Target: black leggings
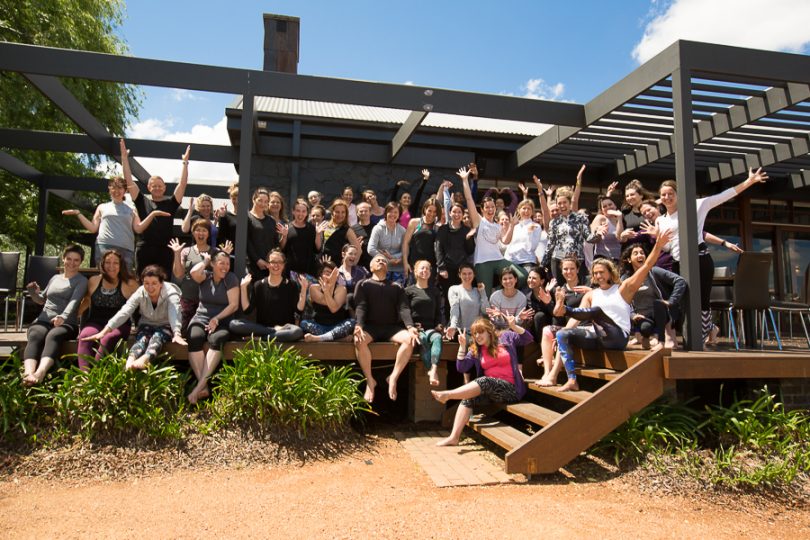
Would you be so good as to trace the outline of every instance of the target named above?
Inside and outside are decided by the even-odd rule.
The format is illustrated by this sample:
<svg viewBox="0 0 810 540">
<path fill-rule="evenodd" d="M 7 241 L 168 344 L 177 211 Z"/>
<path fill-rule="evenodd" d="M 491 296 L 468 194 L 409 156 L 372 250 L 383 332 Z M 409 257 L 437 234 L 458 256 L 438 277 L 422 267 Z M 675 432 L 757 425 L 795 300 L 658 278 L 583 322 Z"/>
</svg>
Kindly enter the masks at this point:
<svg viewBox="0 0 810 540">
<path fill-rule="evenodd" d="M 189 326 L 188 335 L 188 352 L 197 352 L 202 351 L 206 338 L 211 349 L 221 350 L 230 337 L 227 323 L 221 323 L 214 332 L 208 332 L 202 323 L 194 323 Z"/>
<path fill-rule="evenodd" d="M 55 360 L 59 358 L 59 353 L 61 346 L 64 342 L 75 338 L 78 330 L 75 326 L 68 324 L 63 324 L 57 327 L 53 326 L 50 322 L 37 321 L 30 326 L 27 333 L 27 344 L 24 350 L 24 359 L 32 359 L 51 358 Z"/>
<path fill-rule="evenodd" d="M 660 300 L 655 300 L 653 306 L 653 313 L 643 313 L 644 319 L 633 323 L 633 329 L 639 332 L 643 337 L 648 338 L 654 334 L 658 337 L 659 341 L 663 341 L 664 337 L 665 327 L 667 323 L 670 319 L 670 315 L 664 302 Z"/>
</svg>

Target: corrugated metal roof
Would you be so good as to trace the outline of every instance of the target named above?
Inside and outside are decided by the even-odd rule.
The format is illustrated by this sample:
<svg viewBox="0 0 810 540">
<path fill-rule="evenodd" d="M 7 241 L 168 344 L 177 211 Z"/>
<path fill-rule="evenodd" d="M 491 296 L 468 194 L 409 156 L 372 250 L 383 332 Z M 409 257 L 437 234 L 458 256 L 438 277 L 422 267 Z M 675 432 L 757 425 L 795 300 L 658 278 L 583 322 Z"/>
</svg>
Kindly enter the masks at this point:
<svg viewBox="0 0 810 540">
<path fill-rule="evenodd" d="M 255 106 L 257 111 L 294 116 L 303 116 L 400 125 L 405 122 L 410 112 L 406 110 L 328 102 L 298 100 L 274 97 L 257 97 Z M 530 136 L 536 136 L 546 131 L 552 125 L 546 124 L 467 116 L 430 112 L 423 121 L 422 126 L 434 128 Z M 231 108 L 242 109 L 242 98 L 238 96 Z"/>
</svg>

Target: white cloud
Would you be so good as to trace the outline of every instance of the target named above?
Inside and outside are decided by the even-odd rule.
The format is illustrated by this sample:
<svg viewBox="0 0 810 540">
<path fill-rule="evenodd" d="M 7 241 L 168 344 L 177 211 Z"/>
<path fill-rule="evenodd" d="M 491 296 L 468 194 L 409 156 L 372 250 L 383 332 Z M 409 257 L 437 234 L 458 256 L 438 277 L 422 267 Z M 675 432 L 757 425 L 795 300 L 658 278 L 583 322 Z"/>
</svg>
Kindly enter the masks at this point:
<svg viewBox="0 0 810 540">
<path fill-rule="evenodd" d="M 407 85 L 411 85 L 411 86 L 415 85 L 415 82 L 411 80 L 407 80 L 402 84 Z"/>
<path fill-rule="evenodd" d="M 643 36 L 632 52 L 633 58 L 641 64 L 677 40 L 682 39 L 761 49 L 795 52 L 801 52 L 810 42 L 810 2 L 806 0 L 673 0 L 667 5 L 653 0 L 653 17 L 646 25 Z"/>
<path fill-rule="evenodd" d="M 525 98 L 538 99 L 552 101 L 571 101 L 562 98 L 565 91 L 565 85 L 560 82 L 553 84 L 546 83 L 544 79 L 540 78 L 530 79 L 519 87 L 522 94 L 517 94 L 513 92 L 501 92 L 501 95 L 514 96 L 518 95 Z"/>
<path fill-rule="evenodd" d="M 190 91 L 183 89 L 175 89 L 177 88 L 171 90 L 170 96 L 172 100 L 177 102 L 190 101 L 206 101 L 205 97 L 199 93 L 194 93 Z"/>
<path fill-rule="evenodd" d="M 214 125 L 196 124 L 188 131 L 173 131 L 174 120 L 170 118 L 165 120 L 155 119 L 148 119 L 136 124 L 128 131 L 127 136 L 134 139 L 148 139 L 168 141 L 186 142 L 192 145 L 191 158 L 189 169 L 189 182 L 217 180 L 231 182 L 236 179 L 237 174 L 233 164 L 194 161 L 194 144 L 231 145 L 226 128 L 226 119 L 223 115 L 221 120 Z M 149 158 L 134 156 L 149 173 L 163 177 L 166 181 L 173 182 L 179 180 L 180 168 L 180 155 L 176 160 L 168 159 Z"/>
</svg>

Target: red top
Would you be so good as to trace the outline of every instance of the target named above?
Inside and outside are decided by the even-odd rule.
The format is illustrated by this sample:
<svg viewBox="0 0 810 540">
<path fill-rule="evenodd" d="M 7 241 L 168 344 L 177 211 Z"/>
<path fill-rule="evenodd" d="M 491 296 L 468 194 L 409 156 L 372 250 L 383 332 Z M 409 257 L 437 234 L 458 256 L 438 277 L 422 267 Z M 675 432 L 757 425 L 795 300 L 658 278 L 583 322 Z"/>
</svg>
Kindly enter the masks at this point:
<svg viewBox="0 0 810 540">
<path fill-rule="evenodd" d="M 485 376 L 502 379 L 514 384 L 515 380 L 511 363 L 511 358 L 509 353 L 500 343 L 497 348 L 497 352 L 494 358 L 490 355 L 486 349 L 482 347 L 481 366 Z"/>
</svg>

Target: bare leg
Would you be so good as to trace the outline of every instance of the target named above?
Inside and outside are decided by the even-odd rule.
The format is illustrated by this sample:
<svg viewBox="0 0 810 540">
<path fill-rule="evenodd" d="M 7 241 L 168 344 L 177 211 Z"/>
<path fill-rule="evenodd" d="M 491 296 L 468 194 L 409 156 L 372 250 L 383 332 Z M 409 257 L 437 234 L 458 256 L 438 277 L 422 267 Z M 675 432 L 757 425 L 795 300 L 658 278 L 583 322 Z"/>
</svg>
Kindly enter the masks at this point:
<svg viewBox="0 0 810 540">
<path fill-rule="evenodd" d="M 189 352 L 188 355 L 188 360 L 196 379 L 199 381 L 202 377 L 205 369 L 205 364 L 204 351 L 200 350 L 201 351 Z"/>
<path fill-rule="evenodd" d="M 365 400 L 370 403 L 373 402 L 375 389 L 376 385 L 371 368 L 371 363 L 372 359 L 370 350 L 368 346 L 373 340 L 370 335 L 366 333 L 366 337 L 364 341 L 355 341 L 355 349 L 356 357 L 365 378 L 367 386 L 364 395 Z"/>
<path fill-rule="evenodd" d="M 406 330 L 402 330 L 392 337 L 392 341 L 400 344 L 396 356 L 395 364 L 391 374 L 388 378 L 389 388 L 389 398 L 394 401 L 397 399 L 397 383 L 399 377 L 407 365 L 413 352 L 413 346 L 410 333 Z"/>
<path fill-rule="evenodd" d="M 438 386 L 440 383 L 438 373 L 438 365 L 433 364 L 428 372 L 429 382 L 430 386 Z"/>
<path fill-rule="evenodd" d="M 552 370 L 553 358 L 554 338 L 544 332 L 541 341 L 542 361 L 544 369 L 544 376 L 537 382 L 541 386 L 551 386 L 555 384 L 556 378 L 551 378 Z"/>
<path fill-rule="evenodd" d="M 556 382 L 560 371 L 563 365 L 561 356 L 558 350 L 553 361 L 552 367 L 548 373 L 548 379 L 545 375 L 537 384 L 540 386 L 544 386 L 548 387 L 552 386 L 556 386 Z"/>
<path fill-rule="evenodd" d="M 463 428 L 467 423 L 472 413 L 472 408 L 463 405 L 459 405 L 455 416 L 453 425 L 450 436 L 436 443 L 436 446 L 454 446 L 458 445 Z M 437 394 L 434 390 L 433 395 Z"/>
<path fill-rule="evenodd" d="M 473 381 L 462 386 L 452 390 L 438 391 L 431 391 L 432 396 L 441 403 L 445 403 L 450 399 L 458 400 L 475 398 L 481 395 L 481 389 L 477 382 Z"/>
<path fill-rule="evenodd" d="M 54 364 L 54 360 L 49 357 L 42 357 L 36 370 L 31 377 L 25 380 L 34 380 L 33 384 L 38 384 L 42 382 L 45 378 L 48 372 Z"/>
<path fill-rule="evenodd" d="M 303 340 L 306 342 L 317 342 L 321 341 L 321 337 L 310 333 L 306 333 L 304 336 Z"/>
<path fill-rule="evenodd" d="M 578 383 L 576 379 L 568 379 L 568 381 L 557 389 L 557 390 L 561 392 L 572 391 L 578 391 L 579 389 Z"/>
<path fill-rule="evenodd" d="M 23 384 L 27 386 L 31 386 L 37 384 L 36 378 L 34 374 L 36 371 L 38 361 L 35 359 L 25 359 L 23 364 L 24 368 L 22 379 Z"/>
<path fill-rule="evenodd" d="M 207 385 L 208 380 L 215 370 L 219 363 L 221 358 L 221 354 L 219 350 L 209 349 L 204 358 L 203 363 L 203 368 L 197 384 L 188 397 L 190 403 L 195 404 L 199 399 L 203 399 L 210 396 L 210 392 Z"/>
</svg>

